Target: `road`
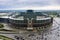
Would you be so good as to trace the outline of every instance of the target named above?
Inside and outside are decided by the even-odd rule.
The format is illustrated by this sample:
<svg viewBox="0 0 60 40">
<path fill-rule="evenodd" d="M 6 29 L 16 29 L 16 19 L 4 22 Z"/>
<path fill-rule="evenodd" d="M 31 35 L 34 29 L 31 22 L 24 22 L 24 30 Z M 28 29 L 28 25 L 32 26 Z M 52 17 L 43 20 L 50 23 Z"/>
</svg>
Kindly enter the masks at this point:
<svg viewBox="0 0 60 40">
<path fill-rule="evenodd" d="M 28 32 L 24 33 L 23 31 L 22 34 L 20 30 L 20 33 L 15 34 L 11 33 L 10 34 L 6 33 L 7 34 L 1 34 L 0 32 L 0 35 L 3 35 L 14 39 L 17 40 L 17 39 L 13 37 L 17 36 L 21 38 L 19 40 L 25 39 L 26 40 L 60 40 L 60 18 L 54 18 L 53 23 L 51 26 L 52 27 L 50 27 L 44 31 L 42 32 Z"/>
<path fill-rule="evenodd" d="M 22 33 L 18 34 L 24 38 L 22 39 L 29 40 L 60 40 L 60 18 L 54 18 L 52 26 L 50 27 L 45 31 L 38 33 L 37 31 L 36 33 L 32 32 Z M 29 35 L 33 35 L 34 36 L 29 36 Z"/>
</svg>

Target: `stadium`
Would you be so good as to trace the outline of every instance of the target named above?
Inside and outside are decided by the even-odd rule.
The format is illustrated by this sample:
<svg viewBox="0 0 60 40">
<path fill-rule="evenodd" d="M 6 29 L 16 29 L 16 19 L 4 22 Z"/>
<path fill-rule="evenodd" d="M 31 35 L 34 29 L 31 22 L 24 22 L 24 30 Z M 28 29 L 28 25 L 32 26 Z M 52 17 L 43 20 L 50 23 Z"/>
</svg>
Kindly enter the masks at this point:
<svg viewBox="0 0 60 40">
<path fill-rule="evenodd" d="M 35 12 L 32 10 L 27 10 L 26 12 L 22 12 L 18 13 L 20 12 L 11 13 L 8 15 L 4 15 L 8 17 L 0 17 L 0 22 L 1 22 L 5 23 L 3 22 L 11 24 L 11 26 L 13 26 L 17 28 L 21 27 L 23 27 L 21 28 L 26 27 L 26 29 L 33 29 L 35 27 L 39 27 L 48 25 L 53 23 L 53 18 L 43 13 L 39 12 Z"/>
</svg>

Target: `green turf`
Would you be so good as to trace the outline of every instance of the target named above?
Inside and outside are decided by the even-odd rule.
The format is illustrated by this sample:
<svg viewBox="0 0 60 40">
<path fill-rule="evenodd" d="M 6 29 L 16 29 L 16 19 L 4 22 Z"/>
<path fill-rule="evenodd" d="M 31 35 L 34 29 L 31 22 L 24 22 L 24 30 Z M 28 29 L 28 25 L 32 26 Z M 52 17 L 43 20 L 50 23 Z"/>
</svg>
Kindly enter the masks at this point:
<svg viewBox="0 0 60 40">
<path fill-rule="evenodd" d="M 0 34 L 0 39 L 5 40 L 14 40 L 14 39 L 1 35 Z"/>
</svg>

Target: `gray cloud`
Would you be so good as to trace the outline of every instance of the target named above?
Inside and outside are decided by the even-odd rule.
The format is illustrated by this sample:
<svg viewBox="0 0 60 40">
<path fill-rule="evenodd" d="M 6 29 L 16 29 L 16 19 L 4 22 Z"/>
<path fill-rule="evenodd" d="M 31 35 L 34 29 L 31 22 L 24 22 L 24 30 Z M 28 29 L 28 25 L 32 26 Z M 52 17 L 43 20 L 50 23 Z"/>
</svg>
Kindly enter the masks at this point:
<svg viewBox="0 0 60 40">
<path fill-rule="evenodd" d="M 60 5 L 60 0 L 0 0 L 0 9 L 9 8 L 16 8 L 23 7 L 32 6 L 36 6 L 39 7 L 37 6 L 42 7 L 40 6 L 44 7 L 43 6 L 56 5 Z"/>
</svg>

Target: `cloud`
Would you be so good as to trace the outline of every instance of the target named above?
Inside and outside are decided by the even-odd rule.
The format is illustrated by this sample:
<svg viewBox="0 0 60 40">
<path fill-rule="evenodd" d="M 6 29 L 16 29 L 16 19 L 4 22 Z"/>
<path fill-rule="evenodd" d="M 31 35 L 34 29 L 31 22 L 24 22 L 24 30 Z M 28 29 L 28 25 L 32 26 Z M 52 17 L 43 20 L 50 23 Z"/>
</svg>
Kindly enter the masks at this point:
<svg viewBox="0 0 60 40">
<path fill-rule="evenodd" d="M 39 8 L 43 7 L 41 8 L 45 7 L 43 8 L 50 6 L 52 8 L 54 6 L 60 6 L 60 0 L 0 0 L 0 9 L 18 9 L 19 7 L 19 9 L 23 8 L 21 9 L 26 8 L 30 8 L 28 7 L 33 8 L 38 8 L 41 7 Z"/>
</svg>

